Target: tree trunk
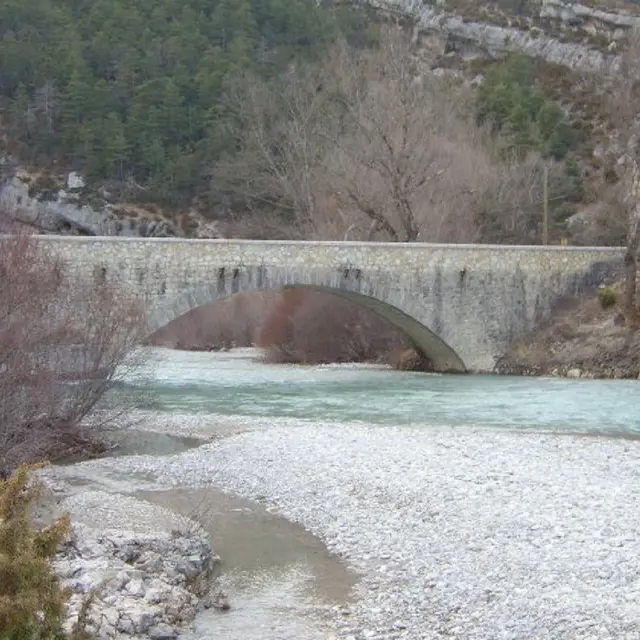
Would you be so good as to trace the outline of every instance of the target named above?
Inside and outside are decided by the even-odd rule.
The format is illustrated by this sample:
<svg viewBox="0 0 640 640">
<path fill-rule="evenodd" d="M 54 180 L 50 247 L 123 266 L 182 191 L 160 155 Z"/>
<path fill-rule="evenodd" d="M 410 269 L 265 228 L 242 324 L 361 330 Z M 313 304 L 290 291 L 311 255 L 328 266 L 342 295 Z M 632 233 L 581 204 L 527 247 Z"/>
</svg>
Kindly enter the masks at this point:
<svg viewBox="0 0 640 640">
<path fill-rule="evenodd" d="M 636 295 L 637 277 L 637 261 L 638 251 L 640 247 L 640 203 L 636 203 L 631 213 L 629 233 L 627 248 L 624 261 L 625 265 L 624 311 L 627 324 L 635 325 L 637 321 Z"/>
<path fill-rule="evenodd" d="M 624 312 L 627 325 L 636 326 L 638 315 L 636 304 L 637 268 L 637 259 L 640 246 L 640 169 L 634 160 L 632 177 L 630 210 L 629 217 L 629 227 L 626 253 L 624 258 L 625 272 Z"/>
</svg>

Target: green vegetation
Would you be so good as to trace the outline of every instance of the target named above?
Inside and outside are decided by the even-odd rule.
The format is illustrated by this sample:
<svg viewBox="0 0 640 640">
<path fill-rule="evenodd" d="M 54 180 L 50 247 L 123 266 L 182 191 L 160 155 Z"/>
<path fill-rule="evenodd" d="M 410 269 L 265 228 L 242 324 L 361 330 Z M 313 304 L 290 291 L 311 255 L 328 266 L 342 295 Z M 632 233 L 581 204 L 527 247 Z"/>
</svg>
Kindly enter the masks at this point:
<svg viewBox="0 0 640 640">
<path fill-rule="evenodd" d="M 606 309 L 616 304 L 617 298 L 617 292 L 615 288 L 611 286 L 602 286 L 598 288 L 597 294 L 598 300 L 602 308 Z"/>
<path fill-rule="evenodd" d="M 228 219 L 232 234 L 304 235 L 308 229 L 297 226 L 292 197 L 248 169 L 267 160 L 282 180 L 281 166 L 291 160 L 297 172 L 305 172 L 309 158 L 300 163 L 300 134 L 285 135 L 301 96 L 313 107 L 342 72 L 331 68 L 342 40 L 348 43 L 348 63 L 366 87 L 379 72 L 362 62 L 374 58 L 382 30 L 371 8 L 312 0 L 95 0 L 36 0 L 28 5 L 18 0 L 8 0 L 0 5 L 0 138 L 7 146 L 7 156 L 24 165 L 44 169 L 31 189 L 43 199 L 57 194 L 58 182 L 49 176 L 74 168 L 91 182 L 80 196 L 86 204 L 102 185 L 114 201 L 159 205 L 159 215 L 193 207 L 211 217 Z M 494 197 L 452 208 L 475 210 L 485 241 L 533 242 L 539 237 L 543 166 L 549 169 L 551 232 L 554 239 L 584 193 L 577 132 L 558 103 L 551 100 L 536 78 L 537 62 L 516 53 L 505 61 L 489 65 L 475 102 L 477 123 L 491 127 L 497 142 L 477 135 L 476 123 L 468 133 L 476 145 L 491 147 L 491 176 L 504 183 L 499 173 L 528 162 L 528 178 L 508 178 L 512 183 Z M 314 211 L 331 212 L 345 172 L 333 176 L 320 166 L 334 186 L 317 201 L 306 196 L 297 199 Z M 342 237 L 348 227 L 353 237 L 395 237 L 378 226 L 370 232 L 353 227 L 352 211 L 360 206 L 338 202 L 348 219 L 334 235 Z M 412 135 L 412 157 L 428 157 L 426 145 L 436 144 L 438 136 Z M 502 211 L 513 209 L 516 196 L 529 201 L 518 209 L 526 223 L 496 222 Z M 300 93 L 286 94 L 292 79 L 314 78 L 324 73 L 329 77 Z M 321 121 L 320 112 L 312 148 L 321 157 L 331 122 Z M 259 153 L 246 141 L 250 128 L 273 134 Z M 288 189 L 304 189 L 319 176 L 315 170 L 304 177 L 286 174 Z M 365 200 L 378 197 L 369 189 L 378 179 L 358 185 L 358 200 L 372 216 Z M 185 216 L 175 222 L 188 233 L 195 223 Z M 244 92 L 256 100 L 237 100 L 244 80 Z M 417 160 L 409 169 L 427 175 Z M 416 101 L 414 112 L 424 118 L 423 106 Z M 388 120 L 381 95 L 381 122 Z M 414 129 L 417 118 L 403 114 Z M 428 204 L 432 199 L 421 194 L 419 200 Z M 475 198 L 476 189 L 461 190 Z M 284 150 L 283 138 L 292 144 Z M 327 166 L 337 167 L 334 157 Z M 443 150 L 433 156 L 444 159 Z"/>
<path fill-rule="evenodd" d="M 363 12 L 357 9 L 320 7 L 315 0 L 98 0 L 89 3 L 81 0 L 6 0 L 0 6 L 0 107 L 4 107 L 3 133 L 11 153 L 25 163 L 45 166 L 61 161 L 95 180 L 111 180 L 122 185 L 134 181 L 165 204 L 182 205 L 212 180 L 208 169 L 224 150 L 220 142 L 221 96 L 226 79 L 248 69 L 268 78 L 282 70 L 293 59 L 318 57 L 339 34 L 362 46 L 370 42 L 371 26 Z"/>
<path fill-rule="evenodd" d="M 0 481 L 0 640 L 61 640 L 68 637 L 63 633 L 62 623 L 65 617 L 65 606 L 69 593 L 61 587 L 52 569 L 51 563 L 59 545 L 67 535 L 69 524 L 68 517 L 61 517 L 49 526 L 38 530 L 32 526 L 29 516 L 30 509 L 40 496 L 41 486 L 30 481 L 29 474 L 33 467 L 21 466 L 8 479 Z M 72 635 L 73 640 L 80 640 L 86 636 L 76 629 Z"/>
<path fill-rule="evenodd" d="M 536 84 L 536 70 L 534 60 L 522 54 L 513 54 L 503 62 L 491 67 L 478 91 L 477 110 L 478 123 L 489 123 L 493 130 L 504 135 L 507 148 L 516 150 L 520 154 L 525 154 L 531 151 L 538 151 L 545 157 L 551 157 L 557 160 L 564 159 L 575 146 L 576 136 L 568 119 L 561 107 L 557 103 L 547 99 L 543 92 Z"/>
</svg>

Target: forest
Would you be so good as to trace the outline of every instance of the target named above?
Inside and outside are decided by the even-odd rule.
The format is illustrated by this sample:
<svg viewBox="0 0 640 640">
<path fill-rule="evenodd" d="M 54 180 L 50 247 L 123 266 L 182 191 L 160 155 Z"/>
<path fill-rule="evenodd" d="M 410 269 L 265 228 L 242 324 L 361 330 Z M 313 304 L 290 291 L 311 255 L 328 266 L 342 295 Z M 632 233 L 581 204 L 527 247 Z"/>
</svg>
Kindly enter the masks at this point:
<svg viewBox="0 0 640 640">
<path fill-rule="evenodd" d="M 155 192 L 158 198 L 180 207 L 207 180 L 206 168 L 222 153 L 217 141 L 222 93 L 226 79 L 250 68 L 266 78 L 278 74 L 293 58 L 317 58 L 340 35 L 350 38 L 366 38 L 365 14 L 357 9 L 324 10 L 311 0 L 36 0 L 26 3 L 19 0 L 7 0 L 0 5 L 0 92 L 3 102 L 3 136 L 11 151 L 29 165 L 65 161 L 93 179 L 133 180 Z"/>
<path fill-rule="evenodd" d="M 580 150 L 583 140 L 565 111 L 536 84 L 536 63 L 518 54 L 488 69 L 480 89 L 428 72 L 435 59 L 429 52 L 416 53 L 407 35 L 399 35 L 363 4 L 318 3 L 313 0 L 37 0 L 6 0 L 0 7 L 0 98 L 3 156 L 28 167 L 79 171 L 94 185 L 106 185 L 116 200 L 155 203 L 167 211 L 194 209 L 209 217 L 239 215 L 252 223 L 245 227 L 247 235 L 355 239 L 527 242 L 541 241 L 543 181 L 546 176 L 552 238 L 559 241 L 565 221 L 584 196 Z M 417 84 L 412 80 L 419 75 L 428 79 Z"/>
</svg>

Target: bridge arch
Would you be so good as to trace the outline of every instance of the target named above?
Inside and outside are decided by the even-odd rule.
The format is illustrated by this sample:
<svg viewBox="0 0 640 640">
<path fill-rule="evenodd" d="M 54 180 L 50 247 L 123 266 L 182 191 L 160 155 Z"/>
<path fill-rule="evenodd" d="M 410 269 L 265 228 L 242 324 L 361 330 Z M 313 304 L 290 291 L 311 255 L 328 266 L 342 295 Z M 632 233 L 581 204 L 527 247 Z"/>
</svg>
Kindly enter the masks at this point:
<svg viewBox="0 0 640 640">
<path fill-rule="evenodd" d="M 463 245 L 263 240 L 265 241 L 206 239 L 63 236 L 34 236 L 34 241 L 47 247 L 64 265 L 71 280 L 98 272 L 107 281 L 124 285 L 140 299 L 152 321 L 151 330 L 163 326 L 192 309 L 243 291 L 280 289 L 287 285 L 308 285 L 353 292 L 387 303 L 429 329 L 458 354 L 470 372 L 492 372 L 497 359 L 519 338 L 548 317 L 559 298 L 583 294 L 616 277 L 624 268 L 624 247 L 592 247 Z"/>
<path fill-rule="evenodd" d="M 361 291 L 363 283 L 357 278 L 343 277 L 342 281 L 326 284 L 283 282 L 278 284 L 261 282 L 261 286 L 257 286 L 257 282 L 243 282 L 244 286 L 234 285 L 233 280 L 238 280 L 241 276 L 239 272 L 231 275 L 231 284 L 229 288 L 223 273 L 221 280 L 184 291 L 168 304 L 155 304 L 150 311 L 148 332 L 152 333 L 192 310 L 207 304 L 227 298 L 236 293 L 275 289 L 285 289 L 298 288 L 328 293 L 341 297 L 372 311 L 386 320 L 404 334 L 415 349 L 430 360 L 436 373 L 466 373 L 467 369 L 463 361 L 453 348 L 433 331 L 408 313 L 391 303 L 373 295 Z"/>
<path fill-rule="evenodd" d="M 450 373 L 466 373 L 466 368 L 462 360 L 453 348 L 426 326 L 408 314 L 393 306 L 376 298 L 349 290 L 310 285 L 288 285 L 284 288 L 299 288 L 327 292 L 344 298 L 358 305 L 371 310 L 388 321 L 405 334 L 415 349 L 428 358 L 432 363 L 435 371 Z"/>
</svg>

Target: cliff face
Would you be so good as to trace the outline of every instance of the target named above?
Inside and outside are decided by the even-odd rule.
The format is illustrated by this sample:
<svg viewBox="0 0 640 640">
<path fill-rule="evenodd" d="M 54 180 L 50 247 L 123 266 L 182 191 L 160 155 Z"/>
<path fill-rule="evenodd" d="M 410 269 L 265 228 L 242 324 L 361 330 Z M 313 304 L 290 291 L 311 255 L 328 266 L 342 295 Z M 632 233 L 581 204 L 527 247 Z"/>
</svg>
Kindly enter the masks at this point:
<svg viewBox="0 0 640 640">
<path fill-rule="evenodd" d="M 69 173 L 62 179 L 46 174 L 31 173 L 23 170 L 16 170 L 0 184 L 0 206 L 20 223 L 45 233 L 58 233 L 62 234 L 147 237 L 219 237 L 216 228 L 194 212 L 175 215 L 170 219 L 160 210 L 152 206 L 138 206 L 127 203 L 119 204 L 103 189 L 97 191 L 87 188 L 82 177 L 76 173 Z"/>
<path fill-rule="evenodd" d="M 371 0 L 372 5 L 382 11 L 407 17 L 415 22 L 416 35 L 439 35 L 445 40 L 445 51 L 456 51 L 466 58 L 499 58 L 510 52 L 516 51 L 582 72 L 614 72 L 620 63 L 617 51 L 625 33 L 629 28 L 640 25 L 640 7 L 624 7 L 612 9 L 554 0 L 509 0 L 479 3 L 472 0 Z"/>
<path fill-rule="evenodd" d="M 176 235 L 176 229 L 165 221 L 160 221 L 135 215 L 132 210 L 120 208 L 94 195 L 90 198 L 83 197 L 84 183 L 76 174 L 71 174 L 66 185 L 59 187 L 52 185 L 46 186 L 35 177 L 19 171 L 6 180 L 0 192 L 3 207 L 21 223 L 49 233 L 58 233 L 86 235 L 171 236 Z"/>
</svg>

